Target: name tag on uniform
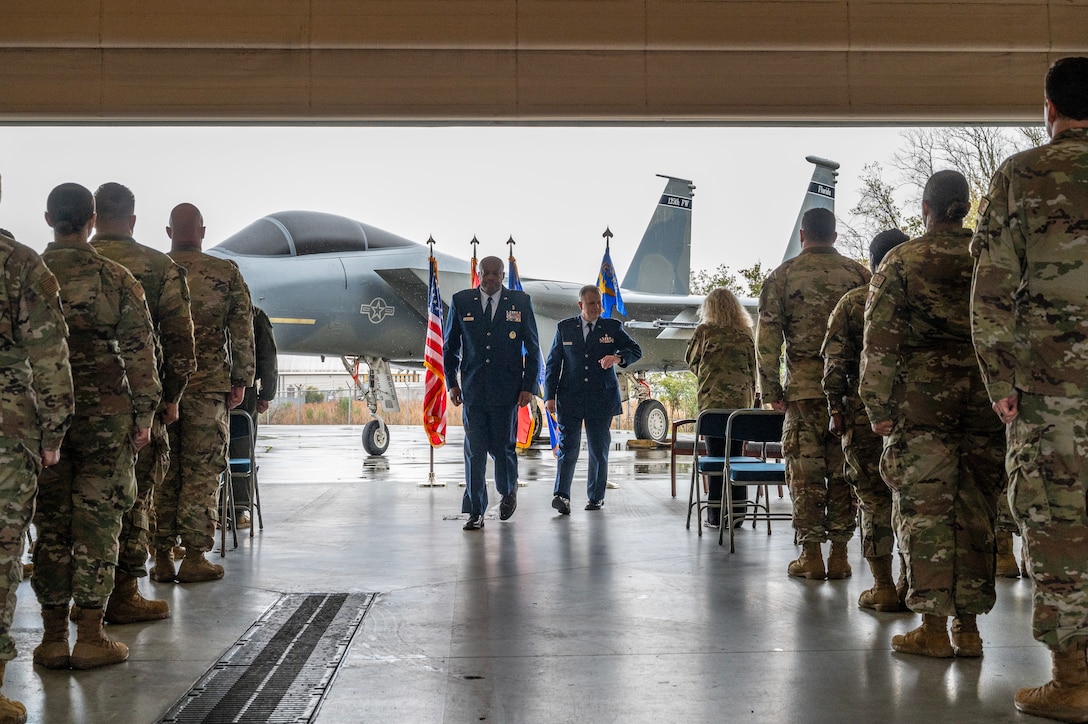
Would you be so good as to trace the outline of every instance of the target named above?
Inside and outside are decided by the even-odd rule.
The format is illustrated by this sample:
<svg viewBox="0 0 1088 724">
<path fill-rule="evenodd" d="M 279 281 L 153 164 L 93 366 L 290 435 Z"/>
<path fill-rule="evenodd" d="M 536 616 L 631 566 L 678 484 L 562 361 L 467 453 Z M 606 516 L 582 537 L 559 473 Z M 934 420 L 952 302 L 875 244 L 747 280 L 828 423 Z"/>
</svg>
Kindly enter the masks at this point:
<svg viewBox="0 0 1088 724">
<path fill-rule="evenodd" d="M 521 323 L 521 312 L 516 310 L 506 311 L 506 322 Z"/>
<path fill-rule="evenodd" d="M 463 322 L 473 322 L 474 320 L 474 316 L 470 314 L 465 316 L 462 319 Z"/>
<path fill-rule="evenodd" d="M 564 341 L 563 344 L 565 346 L 572 346 L 574 342 L 570 341 Z"/>
<path fill-rule="evenodd" d="M 609 335 L 605 335 L 599 338 L 599 342 L 602 344 L 612 344 L 616 341 Z"/>
</svg>

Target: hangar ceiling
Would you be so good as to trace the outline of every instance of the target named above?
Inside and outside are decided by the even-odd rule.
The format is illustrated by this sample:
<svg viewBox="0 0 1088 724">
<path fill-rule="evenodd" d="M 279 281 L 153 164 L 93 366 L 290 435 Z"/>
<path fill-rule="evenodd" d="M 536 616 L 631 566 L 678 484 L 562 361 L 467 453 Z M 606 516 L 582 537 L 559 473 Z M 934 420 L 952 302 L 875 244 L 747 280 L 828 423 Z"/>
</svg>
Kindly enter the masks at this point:
<svg viewBox="0 0 1088 724">
<path fill-rule="evenodd" d="M 1041 118 L 1042 76 L 1051 61 L 1064 55 L 1088 53 L 1088 0 L 254 0 L 37 0 L 4 3 L 0 11 L 0 122 L 153 122 L 450 123 L 613 122 L 794 123 L 1035 122 Z"/>
</svg>

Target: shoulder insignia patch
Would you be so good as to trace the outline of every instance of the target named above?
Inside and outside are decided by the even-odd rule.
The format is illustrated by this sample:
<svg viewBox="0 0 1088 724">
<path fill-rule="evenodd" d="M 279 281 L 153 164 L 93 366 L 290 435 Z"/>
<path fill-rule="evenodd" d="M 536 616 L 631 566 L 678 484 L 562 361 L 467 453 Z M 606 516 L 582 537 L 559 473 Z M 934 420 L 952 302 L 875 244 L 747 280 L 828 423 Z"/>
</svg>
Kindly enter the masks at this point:
<svg viewBox="0 0 1088 724">
<path fill-rule="evenodd" d="M 53 295 L 59 293 L 60 285 L 56 277 L 50 272 L 45 272 L 39 279 L 42 290 L 48 295 Z"/>
<path fill-rule="evenodd" d="M 882 287 L 882 286 L 886 280 L 886 276 L 881 273 L 877 273 L 872 276 L 870 283 L 870 287 L 874 289 L 878 289 Z"/>
<path fill-rule="evenodd" d="M 984 215 L 988 209 L 989 201 L 988 197 L 983 196 L 979 203 L 977 214 L 980 217 Z"/>
</svg>

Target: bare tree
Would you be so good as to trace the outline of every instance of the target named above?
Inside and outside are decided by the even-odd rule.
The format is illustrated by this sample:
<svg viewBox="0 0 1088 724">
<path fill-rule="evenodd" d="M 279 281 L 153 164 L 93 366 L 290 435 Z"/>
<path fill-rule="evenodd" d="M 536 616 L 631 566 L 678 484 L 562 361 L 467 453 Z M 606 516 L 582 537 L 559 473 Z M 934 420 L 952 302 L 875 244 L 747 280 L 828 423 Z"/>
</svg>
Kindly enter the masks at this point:
<svg viewBox="0 0 1088 724">
<path fill-rule="evenodd" d="M 852 209 L 850 221 L 844 225 L 852 236 L 852 244 L 866 243 L 877 232 L 890 228 L 900 228 L 912 238 L 925 232 L 920 214 L 907 214 L 902 209 L 920 209 L 921 197 L 925 184 L 935 171 L 946 169 L 958 170 L 967 179 L 971 192 L 972 209 L 967 219 L 968 224 L 974 224 L 978 203 L 986 192 L 993 174 L 1004 159 L 1021 150 L 1040 145 L 1046 141 L 1045 131 L 1040 127 L 1009 128 L 990 126 L 957 126 L 908 129 L 902 132 L 903 144 L 892 156 L 891 166 L 897 174 L 893 182 L 885 179 L 883 167 L 878 163 L 868 164 L 863 168 L 861 197 L 858 204 Z"/>
</svg>

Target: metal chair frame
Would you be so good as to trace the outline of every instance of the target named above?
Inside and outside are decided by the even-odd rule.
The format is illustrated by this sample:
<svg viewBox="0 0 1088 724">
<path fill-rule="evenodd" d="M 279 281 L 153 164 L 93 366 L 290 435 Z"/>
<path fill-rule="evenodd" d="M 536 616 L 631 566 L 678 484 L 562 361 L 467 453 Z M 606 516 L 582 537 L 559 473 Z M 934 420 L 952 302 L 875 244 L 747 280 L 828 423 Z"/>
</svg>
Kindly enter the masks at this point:
<svg viewBox="0 0 1088 724">
<path fill-rule="evenodd" d="M 767 521 L 767 534 L 771 534 L 771 520 L 792 520 L 792 511 L 775 513 L 770 510 L 768 488 L 770 484 L 782 484 L 785 480 L 785 462 L 769 462 L 764 455 L 761 459 L 743 456 L 726 458 L 720 474 L 723 478 L 723 501 L 726 508 L 723 512 L 723 525 L 719 532 L 719 545 L 724 542 L 725 528 L 729 529 L 730 553 L 735 552 L 732 484 L 754 485 L 762 489 L 767 504 L 757 503 L 747 503 L 745 516 L 751 515 L 754 522 L 761 519 Z M 752 409 L 741 409 L 730 414 L 725 426 L 725 434 L 727 447 L 737 440 L 743 443 L 762 443 L 765 451 L 766 443 L 781 443 L 784 413 L 772 410 Z"/>
<path fill-rule="evenodd" d="M 256 428 L 252 416 L 245 410 L 236 409 L 230 411 L 230 420 L 231 440 L 240 439 L 244 436 L 248 439 L 247 455 L 243 457 L 229 458 L 228 472 L 232 483 L 234 478 L 246 478 L 248 483 L 250 507 L 256 514 L 256 520 L 251 520 L 250 531 L 250 538 L 254 538 L 255 530 L 258 526 L 263 530 L 263 516 L 261 508 L 259 488 L 257 480 L 258 466 L 256 460 Z M 235 434 L 237 426 L 240 430 L 240 434 Z"/>
</svg>

